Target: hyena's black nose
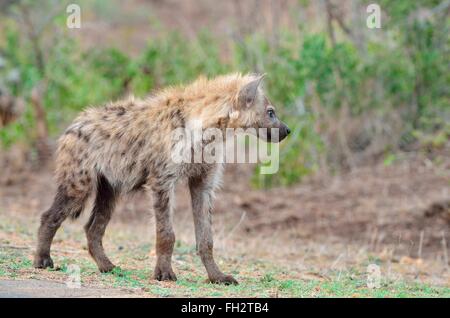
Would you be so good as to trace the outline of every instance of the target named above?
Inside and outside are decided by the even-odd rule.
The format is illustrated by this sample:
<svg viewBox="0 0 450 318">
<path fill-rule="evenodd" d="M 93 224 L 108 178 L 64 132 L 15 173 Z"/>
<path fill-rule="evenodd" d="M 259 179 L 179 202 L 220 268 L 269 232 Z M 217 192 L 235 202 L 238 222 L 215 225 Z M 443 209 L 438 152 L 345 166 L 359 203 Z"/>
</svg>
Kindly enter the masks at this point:
<svg viewBox="0 0 450 318">
<path fill-rule="evenodd" d="M 287 127 L 286 131 L 288 135 L 291 133 L 291 130 Z"/>
</svg>

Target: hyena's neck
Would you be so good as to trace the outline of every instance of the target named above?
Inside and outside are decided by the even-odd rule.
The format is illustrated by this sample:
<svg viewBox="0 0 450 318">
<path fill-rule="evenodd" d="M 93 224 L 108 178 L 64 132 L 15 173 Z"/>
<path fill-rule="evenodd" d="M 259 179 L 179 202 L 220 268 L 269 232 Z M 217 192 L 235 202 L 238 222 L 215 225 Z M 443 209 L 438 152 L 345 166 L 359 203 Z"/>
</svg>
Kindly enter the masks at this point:
<svg viewBox="0 0 450 318">
<path fill-rule="evenodd" d="M 182 110 L 186 117 L 186 122 L 195 122 L 196 125 L 201 125 L 202 129 L 215 128 L 225 130 L 228 126 L 230 122 L 230 115 L 233 111 L 233 97 L 216 95 L 211 96 L 201 96 L 195 99 L 191 99 L 184 104 Z"/>
<path fill-rule="evenodd" d="M 215 128 L 224 129 L 234 122 L 233 115 L 236 115 L 236 108 L 239 92 L 242 86 L 248 82 L 248 78 L 239 74 L 230 74 L 230 75 L 218 77 L 211 80 L 202 77 L 193 83 L 187 86 L 171 87 L 160 91 L 157 95 L 162 107 L 166 109 L 178 108 L 185 118 L 186 122 L 191 121 L 201 121 L 203 128 Z"/>
</svg>

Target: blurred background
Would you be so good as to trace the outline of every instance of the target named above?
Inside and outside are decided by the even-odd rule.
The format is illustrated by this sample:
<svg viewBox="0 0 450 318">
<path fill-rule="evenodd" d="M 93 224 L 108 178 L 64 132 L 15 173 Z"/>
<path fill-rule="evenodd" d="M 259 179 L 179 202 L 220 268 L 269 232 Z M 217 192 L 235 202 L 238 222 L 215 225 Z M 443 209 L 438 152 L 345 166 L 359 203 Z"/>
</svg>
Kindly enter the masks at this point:
<svg viewBox="0 0 450 318">
<path fill-rule="evenodd" d="M 274 175 L 260 175 L 256 165 L 232 165 L 227 169 L 224 188 L 218 196 L 216 211 L 219 248 L 232 255 L 242 255 L 250 246 L 254 257 L 279 261 L 297 268 L 322 268 L 325 272 L 373 261 L 398 265 L 397 271 L 414 279 L 426 279 L 449 285 L 450 163 L 450 29 L 450 0 L 378 0 L 381 10 L 381 28 L 368 29 L 366 8 L 373 1 L 359 0 L 249 0 L 245 1 L 141 0 L 118 1 L 0 0 L 0 214 L 33 215 L 33 223 L 52 200 L 52 156 L 58 136 L 81 109 L 133 94 L 142 98 L 153 90 L 169 85 L 190 82 L 202 73 L 210 77 L 232 71 L 267 73 L 265 87 L 280 116 L 294 131 L 281 146 L 280 171 Z M 192 244 L 188 194 L 180 190 L 176 222 L 181 232 L 180 241 Z M 150 208 L 144 197 L 121 203 L 117 222 L 132 223 Z M 78 4 L 81 9 L 81 28 L 67 28 L 68 3 Z"/>
</svg>

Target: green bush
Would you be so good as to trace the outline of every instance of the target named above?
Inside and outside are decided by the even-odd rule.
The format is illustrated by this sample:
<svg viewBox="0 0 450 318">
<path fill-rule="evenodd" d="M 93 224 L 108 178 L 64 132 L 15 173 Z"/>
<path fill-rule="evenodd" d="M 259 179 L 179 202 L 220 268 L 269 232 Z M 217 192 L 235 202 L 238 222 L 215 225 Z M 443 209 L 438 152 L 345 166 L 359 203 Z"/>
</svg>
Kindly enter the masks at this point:
<svg viewBox="0 0 450 318">
<path fill-rule="evenodd" d="M 374 115 L 384 118 L 394 111 L 402 115 L 402 136 L 422 136 L 419 140 L 428 140 L 425 135 L 436 136 L 430 144 L 441 145 L 449 130 L 449 92 L 450 76 L 448 71 L 449 59 L 449 19 L 441 16 L 421 21 L 409 17 L 419 7 L 433 8 L 440 1 L 421 1 L 419 5 L 412 6 L 409 1 L 397 1 L 388 4 L 382 1 L 381 5 L 389 16 L 381 31 L 382 36 L 366 41 L 362 49 L 349 39 L 344 39 L 332 44 L 325 33 L 312 33 L 300 26 L 303 35 L 299 39 L 292 31 L 280 30 L 278 45 L 273 46 L 262 34 L 255 34 L 231 43 L 227 49 L 231 53 L 227 58 L 222 55 L 222 45 L 206 32 L 199 33 L 195 39 L 188 39 L 179 33 L 169 32 L 149 39 L 147 46 L 137 57 L 132 57 L 116 48 L 99 48 L 82 50 L 75 40 L 62 36 L 45 53 L 45 68 L 40 69 L 32 46 L 13 19 L 6 22 L 5 35 L 0 42 L 0 52 L 7 59 L 9 68 L 16 67 L 21 75 L 21 83 L 10 88 L 14 95 L 26 97 L 28 106 L 23 118 L 0 131 L 2 145 L 9 145 L 17 141 L 33 141 L 34 118 L 28 102 L 32 88 L 44 78 L 49 82 L 43 101 L 51 134 L 55 137 L 81 109 L 120 97 L 131 92 L 141 97 L 160 87 L 188 82 L 202 74 L 210 77 L 232 71 L 255 71 L 268 73 L 265 83 L 270 98 L 277 107 L 278 113 L 289 125 L 294 133 L 281 145 L 280 171 L 276 175 L 260 176 L 257 167 L 253 183 L 260 187 L 291 184 L 322 167 L 318 162 L 327 162 L 342 145 L 326 143 L 332 132 L 329 119 L 338 119 L 345 107 L 351 119 Z M 386 147 L 386 156 L 397 147 L 398 137 L 393 137 Z M 56 18 L 55 23 L 63 24 L 65 20 Z"/>
<path fill-rule="evenodd" d="M 159 88 L 169 85 L 174 85 L 184 83 L 191 81 L 201 74 L 211 77 L 218 74 L 225 73 L 230 67 L 220 61 L 218 44 L 214 42 L 212 38 L 205 33 L 200 34 L 197 39 L 191 41 L 174 32 L 166 34 L 163 38 L 154 38 L 149 41 L 147 47 L 135 63 L 135 75 L 132 80 L 132 88 L 136 95 L 147 95 L 152 89 Z"/>
</svg>

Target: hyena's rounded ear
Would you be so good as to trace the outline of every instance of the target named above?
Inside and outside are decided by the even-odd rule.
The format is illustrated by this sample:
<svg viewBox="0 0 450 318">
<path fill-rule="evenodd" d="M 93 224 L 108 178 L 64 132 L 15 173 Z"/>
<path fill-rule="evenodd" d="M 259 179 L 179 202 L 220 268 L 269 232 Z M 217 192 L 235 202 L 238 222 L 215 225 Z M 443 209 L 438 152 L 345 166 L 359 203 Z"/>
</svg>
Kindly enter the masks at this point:
<svg viewBox="0 0 450 318">
<path fill-rule="evenodd" d="M 258 89 L 260 85 L 266 74 L 262 74 L 252 81 L 244 86 L 244 87 L 240 90 L 238 100 L 239 108 L 247 108 L 252 106 L 254 102 L 257 95 Z"/>
</svg>

